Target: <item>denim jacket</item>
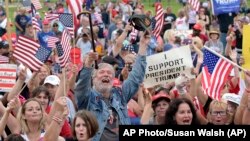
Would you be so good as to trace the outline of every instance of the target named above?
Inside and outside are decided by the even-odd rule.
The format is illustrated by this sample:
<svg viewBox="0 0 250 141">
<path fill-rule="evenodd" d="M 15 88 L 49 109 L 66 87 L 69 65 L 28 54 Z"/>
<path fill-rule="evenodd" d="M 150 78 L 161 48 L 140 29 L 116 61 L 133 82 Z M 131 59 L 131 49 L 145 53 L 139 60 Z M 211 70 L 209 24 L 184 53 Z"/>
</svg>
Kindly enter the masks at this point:
<svg viewBox="0 0 250 141">
<path fill-rule="evenodd" d="M 94 68 L 83 68 L 80 73 L 80 76 L 77 82 L 75 90 L 75 94 L 77 102 L 78 108 L 79 110 L 84 109 L 86 109 L 92 112 L 96 117 L 98 121 L 99 125 L 99 130 L 97 134 L 93 137 L 93 141 L 99 141 L 102 135 L 104 128 L 105 127 L 109 117 L 109 112 L 108 107 L 102 99 L 102 95 L 91 87 L 91 76 L 93 69 Z M 146 56 L 144 56 L 138 55 L 132 70 L 129 74 L 128 78 L 123 82 L 121 90 L 118 90 L 118 88 L 112 88 L 111 92 L 110 101 L 111 105 L 116 111 L 118 115 L 120 124 L 124 125 L 128 125 L 131 124 L 130 121 L 127 110 L 127 104 L 130 99 L 135 95 L 138 90 L 139 86 L 143 81 L 145 73 L 146 65 Z"/>
</svg>

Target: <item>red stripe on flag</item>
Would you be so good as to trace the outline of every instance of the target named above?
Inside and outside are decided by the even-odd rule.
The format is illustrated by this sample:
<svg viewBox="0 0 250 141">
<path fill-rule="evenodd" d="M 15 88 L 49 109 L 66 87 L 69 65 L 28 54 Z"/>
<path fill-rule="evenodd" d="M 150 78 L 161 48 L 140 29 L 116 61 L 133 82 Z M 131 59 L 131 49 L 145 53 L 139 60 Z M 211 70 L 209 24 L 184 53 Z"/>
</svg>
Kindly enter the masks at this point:
<svg viewBox="0 0 250 141">
<path fill-rule="evenodd" d="M 0 86 L 1 88 L 6 87 L 12 87 L 16 84 L 12 84 L 0 83 Z"/>
<path fill-rule="evenodd" d="M 222 59 L 220 59 L 216 65 L 215 68 L 215 70 L 211 76 L 210 86 L 207 91 L 208 95 L 213 98 L 219 100 L 221 96 L 221 90 L 222 90 L 224 85 L 228 78 L 228 76 L 230 73 L 233 67 L 233 65 L 229 63 Z"/>
<path fill-rule="evenodd" d="M 59 60 L 61 67 L 64 67 L 66 64 L 69 58 L 71 46 L 70 45 L 70 39 L 71 39 L 67 31 L 68 30 L 64 30 L 62 34 L 62 35 L 61 43 L 63 51 L 63 55 L 58 57 L 59 59 Z"/>
<path fill-rule="evenodd" d="M 82 12 L 82 10 L 83 0 L 66 0 L 66 2 L 68 6 L 69 12 L 73 14 L 74 24 L 75 28 L 77 27 L 78 23 L 77 15 L 81 12 Z"/>
<path fill-rule="evenodd" d="M 196 10 L 194 11 L 199 11 L 200 5 L 200 1 L 198 0 L 188 0 L 188 3 Z"/>
<path fill-rule="evenodd" d="M 16 70 L 14 69 L 8 69 L 0 68 L 0 71 L 11 72 L 16 72 Z"/>
<path fill-rule="evenodd" d="M 1 79 L 16 79 L 16 77 L 10 76 L 0 76 Z"/>
<path fill-rule="evenodd" d="M 34 5 L 36 9 L 37 10 L 42 9 L 42 6 L 39 0 L 31 0 L 31 1 Z"/>
<path fill-rule="evenodd" d="M 17 47 L 16 47 L 13 55 L 15 58 L 23 63 L 33 70 L 38 71 L 42 65 L 43 63 L 36 58 L 35 55 L 37 51 L 40 46 L 37 42 L 31 39 L 29 39 L 23 36 L 19 36 L 19 38 L 17 42 Z"/>
<path fill-rule="evenodd" d="M 164 21 L 164 15 L 163 11 L 162 4 L 161 5 L 160 3 L 156 5 L 156 14 L 155 18 L 156 22 L 155 29 L 154 28 L 153 32 L 154 35 L 157 39 L 160 34 L 161 33 Z"/>
</svg>

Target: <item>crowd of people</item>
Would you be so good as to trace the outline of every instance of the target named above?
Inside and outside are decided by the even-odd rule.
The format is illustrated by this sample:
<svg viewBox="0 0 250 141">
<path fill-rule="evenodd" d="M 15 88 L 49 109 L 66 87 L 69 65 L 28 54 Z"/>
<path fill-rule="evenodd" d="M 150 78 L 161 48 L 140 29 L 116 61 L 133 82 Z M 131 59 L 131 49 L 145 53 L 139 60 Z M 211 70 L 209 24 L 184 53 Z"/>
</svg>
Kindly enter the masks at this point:
<svg viewBox="0 0 250 141">
<path fill-rule="evenodd" d="M 0 92 L 0 141 L 90 141 L 119 141 L 119 125 L 250 125 L 250 70 L 243 70 L 238 67 L 250 61 L 243 58 L 243 26 L 250 24 L 250 10 L 244 4 L 244 12 L 233 12 L 216 15 L 211 15 L 211 4 L 207 1 L 203 1 L 198 12 L 188 3 L 183 2 L 183 6 L 176 14 L 172 12 L 171 4 L 164 8 L 164 24 L 158 38 L 152 33 L 155 28 L 155 16 L 152 11 L 145 9 L 143 3 L 139 1 L 130 1 L 126 0 L 120 1 L 107 0 L 106 4 L 95 1 L 90 10 L 92 21 L 91 25 L 87 15 L 81 15 L 79 25 L 75 30 L 75 36 L 72 42 L 72 50 L 80 52 L 72 53 L 66 66 L 61 68 L 56 48 L 52 49 L 52 53 L 48 59 L 38 71 L 33 71 L 13 56 L 19 36 L 23 36 L 36 41 L 42 46 L 47 46 L 48 36 L 62 38 L 63 25 L 57 20 L 51 21 L 41 17 L 38 11 L 35 16 L 42 30 L 36 33 L 32 24 L 31 15 L 22 7 L 17 11 L 12 25 L 15 26 L 16 31 L 11 40 L 7 40 L 7 19 L 4 7 L 0 7 L 0 57 L 5 57 L 9 60 L 4 64 L 14 64 L 18 65 L 16 83 L 9 92 Z M 143 85 L 147 64 L 146 57 L 184 46 L 189 45 L 194 67 L 191 73 L 196 77 L 190 78 L 182 74 L 172 82 L 147 88 Z M 236 64 L 221 90 L 219 99 L 214 99 L 202 88 L 202 70 L 204 59 L 204 46 L 229 59 Z M 152 26 L 147 31 L 138 31 L 128 21 L 132 14 L 146 15 L 152 19 Z M 51 4 L 46 13 L 68 13 L 67 4 L 63 1 Z M 177 35 L 175 31 L 184 31 L 192 32 L 184 39 Z M 241 73 L 244 73 L 244 87 L 241 86 Z M 94 40 L 96 47 L 93 53 L 92 40 Z M 79 61 L 73 60 L 77 57 Z"/>
</svg>

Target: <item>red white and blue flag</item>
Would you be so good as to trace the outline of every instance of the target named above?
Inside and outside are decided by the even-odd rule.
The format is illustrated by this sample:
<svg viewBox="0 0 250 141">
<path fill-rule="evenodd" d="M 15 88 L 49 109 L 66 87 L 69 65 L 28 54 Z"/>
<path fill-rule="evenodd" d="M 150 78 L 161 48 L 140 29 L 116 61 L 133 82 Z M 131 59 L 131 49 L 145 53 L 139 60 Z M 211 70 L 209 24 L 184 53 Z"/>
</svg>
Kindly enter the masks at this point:
<svg viewBox="0 0 250 141">
<path fill-rule="evenodd" d="M 204 65 L 202 69 L 202 87 L 206 94 L 208 94 L 211 98 L 219 100 L 221 96 L 221 92 L 223 88 L 225 83 L 228 79 L 228 77 L 230 73 L 233 68 L 233 65 L 225 60 L 221 58 L 209 51 L 210 50 L 205 49 L 204 52 Z"/>
<path fill-rule="evenodd" d="M 51 50 L 48 49 L 44 47 L 40 46 L 40 44 L 33 40 L 23 36 L 19 36 L 13 56 L 18 60 L 24 64 L 29 68 L 32 70 L 37 71 L 38 71 L 51 54 Z"/>
<path fill-rule="evenodd" d="M 157 39 L 158 37 L 158 35 L 159 37 L 162 30 L 164 22 L 164 15 L 163 8 L 161 3 L 157 3 L 159 4 L 156 4 L 156 9 L 155 22 L 156 20 L 155 26 L 153 32 L 154 35 Z"/>
<path fill-rule="evenodd" d="M 68 33 L 67 29 L 64 29 L 62 33 L 62 35 L 61 42 L 57 42 L 56 44 L 56 48 L 58 53 L 59 62 L 61 67 L 64 68 L 67 63 L 68 62 L 70 53 L 71 47 L 70 41 L 71 39 Z"/>
</svg>

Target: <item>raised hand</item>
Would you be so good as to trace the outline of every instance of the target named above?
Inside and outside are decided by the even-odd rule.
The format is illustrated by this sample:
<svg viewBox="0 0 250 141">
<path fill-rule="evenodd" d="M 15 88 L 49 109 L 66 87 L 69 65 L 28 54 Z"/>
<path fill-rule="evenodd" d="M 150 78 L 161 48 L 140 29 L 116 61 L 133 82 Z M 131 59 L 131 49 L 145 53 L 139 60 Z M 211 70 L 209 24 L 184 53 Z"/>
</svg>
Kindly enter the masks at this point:
<svg viewBox="0 0 250 141">
<path fill-rule="evenodd" d="M 21 71 L 19 73 L 19 79 L 25 81 L 27 74 L 27 67 L 23 68 L 25 69 L 21 69 Z"/>
<path fill-rule="evenodd" d="M 58 98 L 55 102 L 54 108 L 55 108 L 58 115 L 59 113 L 62 118 L 66 118 L 69 112 L 68 108 L 67 103 L 66 97 L 62 97 Z"/>
<path fill-rule="evenodd" d="M 180 94 L 185 94 L 186 92 L 186 85 L 188 81 L 188 77 L 186 76 L 184 75 L 186 74 L 181 74 L 175 81 L 175 85 L 177 89 L 177 90 L 179 93 Z"/>
<path fill-rule="evenodd" d="M 96 52 L 89 52 L 85 61 L 85 64 L 83 64 L 87 67 L 91 67 L 91 66 L 94 62 L 94 61 L 98 59 L 98 53 Z"/>
<path fill-rule="evenodd" d="M 245 64 L 245 60 L 243 56 L 240 56 L 239 63 L 241 65 Z"/>
<path fill-rule="evenodd" d="M 129 72 L 128 68 L 126 66 L 124 67 L 123 68 L 121 72 L 122 76 L 124 80 L 127 79 Z"/>
<path fill-rule="evenodd" d="M 19 103 L 19 99 L 16 97 L 12 99 L 12 101 L 11 99 L 7 105 L 6 112 L 10 113 L 11 111 L 18 107 Z"/>
<path fill-rule="evenodd" d="M 145 105 L 152 104 L 152 98 L 151 94 L 148 90 L 148 89 L 145 88 L 143 91 L 144 96 L 143 94 Z"/>
<path fill-rule="evenodd" d="M 232 60 L 232 61 L 236 62 L 237 60 L 236 61 L 237 57 L 237 53 L 236 50 L 232 50 L 229 55 Z"/>
<path fill-rule="evenodd" d="M 132 26 L 129 24 L 131 23 L 127 23 L 125 27 L 125 32 L 128 32 L 132 30 Z"/>
</svg>

